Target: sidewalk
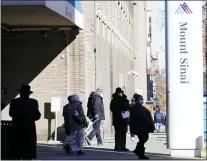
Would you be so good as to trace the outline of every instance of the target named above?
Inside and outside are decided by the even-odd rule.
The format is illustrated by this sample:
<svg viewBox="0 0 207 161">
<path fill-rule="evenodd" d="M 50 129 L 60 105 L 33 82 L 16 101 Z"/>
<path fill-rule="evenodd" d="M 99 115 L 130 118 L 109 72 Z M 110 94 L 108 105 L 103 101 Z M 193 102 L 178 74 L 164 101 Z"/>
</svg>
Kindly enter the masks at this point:
<svg viewBox="0 0 207 161">
<path fill-rule="evenodd" d="M 73 160 L 137 160 L 137 157 L 131 151 L 134 150 L 134 149 L 136 145 L 136 141 L 131 141 L 131 138 L 127 137 L 127 148 L 129 148 L 131 152 L 115 152 L 113 151 L 114 145 L 114 138 L 106 138 L 104 141 L 104 145 L 102 146 L 97 146 L 96 140 L 92 141 L 92 146 L 86 146 L 84 147 L 85 155 L 83 156 L 70 155 L 66 154 L 64 150 L 63 151 L 62 146 L 61 144 L 57 145 L 47 144 L 39 144 L 38 147 L 38 159 L 44 159 L 51 160 L 49 159 L 66 160 L 64 159 Z M 158 140 L 154 137 L 151 137 L 146 145 L 146 149 L 147 155 L 148 156 L 152 159 L 162 159 L 166 160 L 171 159 L 176 159 L 169 156 L 169 151 L 165 148 L 164 141 L 165 140 Z"/>
<path fill-rule="evenodd" d="M 48 160 L 52 159 L 59 160 L 66 160 L 64 159 L 73 160 L 124 160 L 137 160 L 137 157 L 131 151 L 134 150 L 134 149 L 136 145 L 136 141 L 131 141 L 131 137 L 127 137 L 127 148 L 129 148 L 131 152 L 115 152 L 113 151 L 114 145 L 114 138 L 105 138 L 104 141 L 104 145 L 100 147 L 101 146 L 97 146 L 96 140 L 92 141 L 92 146 L 84 146 L 85 156 L 67 155 L 63 149 L 61 144 L 53 144 L 39 143 L 38 146 L 38 158 L 36 159 L 44 160 Z M 157 136 L 150 136 L 150 138 L 146 145 L 146 151 L 148 156 L 152 159 L 176 159 L 169 156 L 169 150 L 167 150 L 164 144 L 165 142 L 165 138 L 161 137 L 165 134 L 160 134 Z"/>
<path fill-rule="evenodd" d="M 137 160 L 137 156 L 133 154 L 132 150 L 133 151 L 136 145 L 137 141 L 137 139 L 134 141 L 131 140 L 130 135 L 128 135 L 127 140 L 127 148 L 131 151 L 127 152 L 117 152 L 113 151 L 114 145 L 114 139 L 113 137 L 109 138 L 104 138 L 104 142 L 103 146 L 97 146 L 97 143 L 95 138 L 92 142 L 92 146 L 85 146 L 84 149 L 85 155 L 83 156 L 70 155 L 65 152 L 62 147 L 62 144 L 51 144 L 45 143 L 43 142 L 38 144 L 38 149 L 37 147 L 38 155 L 38 160 L 51 160 L 49 159 L 56 160 L 108 160 Z M 150 157 L 153 161 L 153 159 L 158 160 L 166 160 L 185 159 L 183 158 L 172 158 L 170 155 L 170 150 L 166 148 L 166 135 L 163 130 L 163 133 L 157 133 L 151 134 L 147 143 L 146 144 L 146 155 Z M 193 159 L 191 158 L 185 158 L 188 159 Z"/>
</svg>

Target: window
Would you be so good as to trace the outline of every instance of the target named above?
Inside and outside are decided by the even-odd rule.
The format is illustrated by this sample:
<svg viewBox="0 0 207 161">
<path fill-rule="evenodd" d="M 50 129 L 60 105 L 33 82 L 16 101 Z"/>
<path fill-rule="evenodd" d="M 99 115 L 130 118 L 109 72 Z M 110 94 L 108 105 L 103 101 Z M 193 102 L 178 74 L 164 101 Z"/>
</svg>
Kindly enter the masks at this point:
<svg viewBox="0 0 207 161">
<path fill-rule="evenodd" d="M 149 17 L 149 24 L 151 24 L 151 17 Z"/>
</svg>

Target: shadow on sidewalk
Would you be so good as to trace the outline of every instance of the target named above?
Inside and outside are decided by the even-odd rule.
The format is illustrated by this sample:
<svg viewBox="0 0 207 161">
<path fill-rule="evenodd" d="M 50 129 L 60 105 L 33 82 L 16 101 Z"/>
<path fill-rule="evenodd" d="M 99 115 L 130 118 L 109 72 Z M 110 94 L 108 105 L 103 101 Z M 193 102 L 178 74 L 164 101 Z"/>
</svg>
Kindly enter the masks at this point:
<svg viewBox="0 0 207 161">
<path fill-rule="evenodd" d="M 132 152 L 131 151 L 127 152 L 116 152 L 112 150 L 114 149 L 110 149 L 99 147 L 84 147 L 84 149 L 85 155 L 81 156 L 77 156 L 73 154 L 67 154 L 63 149 L 61 144 L 54 145 L 48 144 L 40 144 L 36 145 L 39 147 L 37 148 L 38 154 L 38 159 L 43 160 L 51 160 L 49 159 L 56 160 L 137 160 L 137 156 Z M 170 155 L 155 153 L 146 153 L 147 156 L 154 160 L 174 160 L 176 159 L 169 156 Z"/>
</svg>

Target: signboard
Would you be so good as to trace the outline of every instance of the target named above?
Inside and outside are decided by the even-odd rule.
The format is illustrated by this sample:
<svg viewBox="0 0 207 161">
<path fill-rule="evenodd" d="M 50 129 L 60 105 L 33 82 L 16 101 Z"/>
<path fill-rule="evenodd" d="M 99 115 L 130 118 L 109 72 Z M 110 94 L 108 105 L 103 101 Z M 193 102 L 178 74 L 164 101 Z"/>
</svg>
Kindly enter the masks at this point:
<svg viewBox="0 0 207 161">
<path fill-rule="evenodd" d="M 45 6 L 50 9 L 56 12 L 67 19 L 68 19 L 82 29 L 84 28 L 84 24 L 83 15 L 81 12 L 81 2 L 79 1 L 71 1 L 73 0 L 67 1 L 57 1 L 45 0 Z"/>
<path fill-rule="evenodd" d="M 8 97 L 7 92 L 7 88 L 1 88 L 1 99 L 7 99 Z"/>
<path fill-rule="evenodd" d="M 177 149 L 181 150 L 192 149 L 202 149 L 203 147 L 203 76 L 203 67 L 202 44 L 202 1 L 165 1 L 166 5 L 166 16 L 167 21 L 166 25 L 167 51 L 167 74 L 168 80 L 167 84 L 168 90 L 167 92 L 168 96 L 168 117 L 169 123 L 168 129 L 169 145 L 170 149 L 176 150 Z M 191 122 L 193 117 L 193 123 Z"/>
<path fill-rule="evenodd" d="M 51 102 L 51 112 L 56 112 L 60 111 L 61 105 L 61 98 L 59 97 L 52 97 Z"/>
</svg>

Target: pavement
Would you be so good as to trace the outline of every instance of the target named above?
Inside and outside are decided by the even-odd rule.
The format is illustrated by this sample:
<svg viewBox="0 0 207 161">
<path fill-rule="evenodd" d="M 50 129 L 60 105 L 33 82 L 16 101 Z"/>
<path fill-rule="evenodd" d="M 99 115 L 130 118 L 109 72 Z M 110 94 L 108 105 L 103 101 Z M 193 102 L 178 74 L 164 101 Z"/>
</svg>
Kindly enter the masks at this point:
<svg viewBox="0 0 207 161">
<path fill-rule="evenodd" d="M 127 142 L 127 148 L 131 151 L 127 152 L 117 152 L 113 151 L 114 145 L 114 138 L 112 137 L 108 138 L 104 138 L 104 144 L 101 146 L 97 146 L 97 143 L 95 138 L 92 142 L 92 146 L 84 146 L 84 149 L 85 155 L 81 156 L 78 156 L 74 154 L 67 154 L 63 149 L 61 144 L 56 143 L 56 144 L 52 143 L 48 144 L 49 143 L 39 142 L 38 145 L 37 150 L 38 160 L 92 160 L 137 160 L 137 156 L 132 152 L 136 146 L 137 140 L 132 141 L 129 134 L 128 133 Z M 196 159 L 194 158 L 174 158 L 170 156 L 170 150 L 166 148 L 166 134 L 164 133 L 164 129 L 162 129 L 161 133 L 156 133 L 152 134 L 151 133 L 148 141 L 146 144 L 146 155 L 149 157 L 154 160 L 163 160 L 192 159 Z"/>
</svg>

